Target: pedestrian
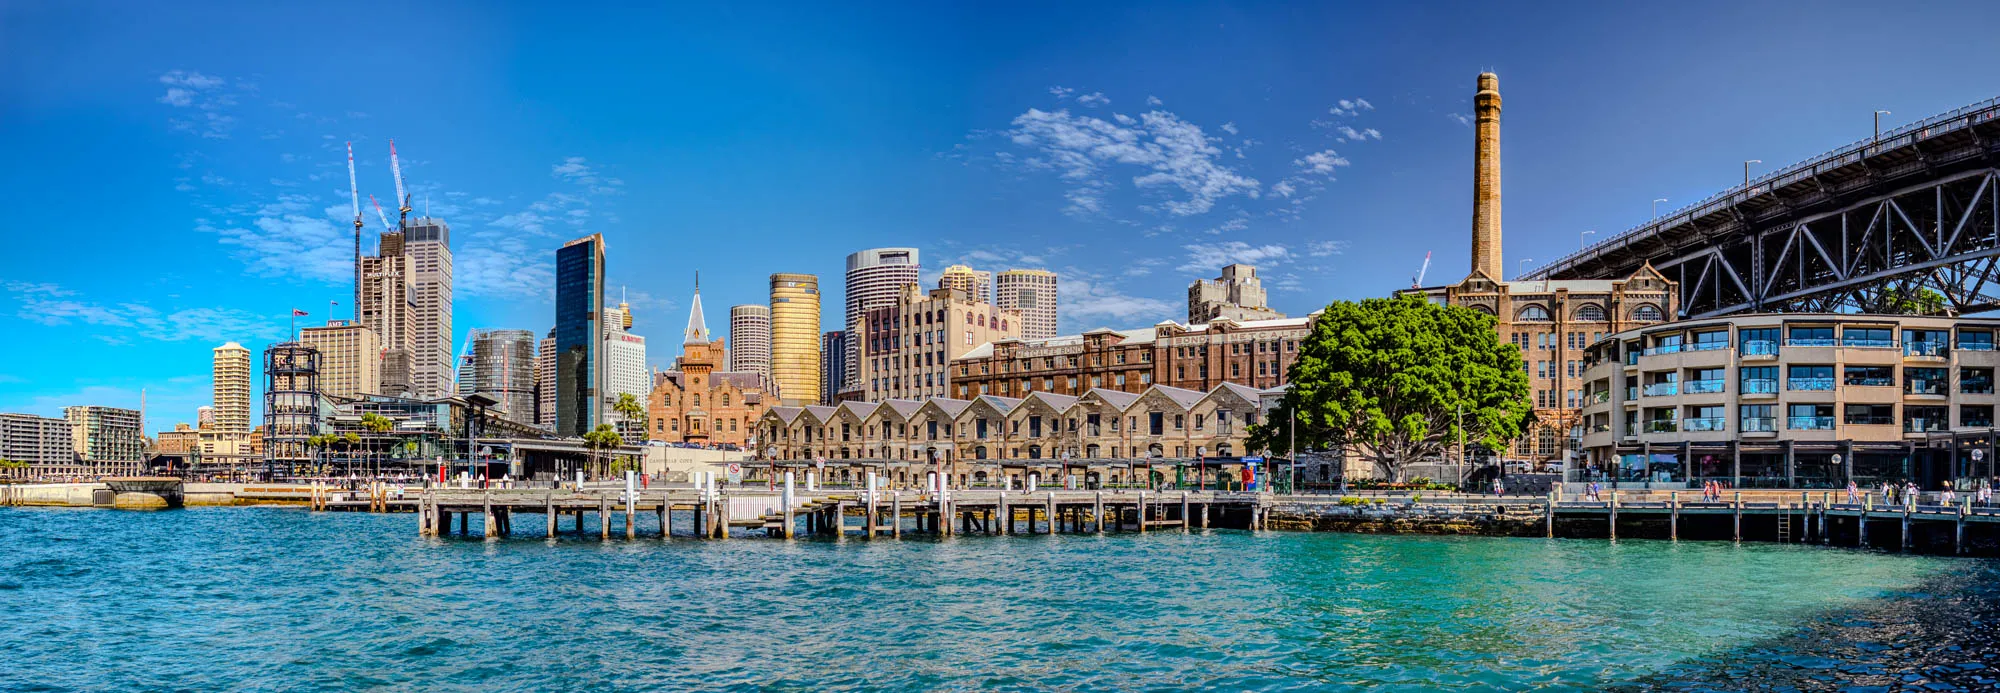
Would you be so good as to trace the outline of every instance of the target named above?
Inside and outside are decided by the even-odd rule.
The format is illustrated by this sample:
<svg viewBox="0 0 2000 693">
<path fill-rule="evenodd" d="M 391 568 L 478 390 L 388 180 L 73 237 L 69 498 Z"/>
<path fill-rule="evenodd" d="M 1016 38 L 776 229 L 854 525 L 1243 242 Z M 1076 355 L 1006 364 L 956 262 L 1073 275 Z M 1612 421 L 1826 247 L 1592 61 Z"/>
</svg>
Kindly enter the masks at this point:
<svg viewBox="0 0 2000 693">
<path fill-rule="evenodd" d="M 1495 477 L 1493 484 L 1493 491 L 1495 495 L 1504 495 L 1505 491 L 1504 483 L 1500 477 Z"/>
<path fill-rule="evenodd" d="M 1903 496 L 1904 505 L 1913 506 L 1921 501 L 1921 491 L 1913 481 L 1909 481 L 1906 485 Z"/>
<path fill-rule="evenodd" d="M 1956 504 L 1957 497 L 1954 487 L 1947 482 L 1940 496 L 1941 504 L 1948 507 Z"/>
<path fill-rule="evenodd" d="M 1854 481 L 1850 480 L 1847 485 L 1846 490 L 1846 501 L 1849 505 L 1858 503 L 1857 496 L 1858 488 Z"/>
</svg>

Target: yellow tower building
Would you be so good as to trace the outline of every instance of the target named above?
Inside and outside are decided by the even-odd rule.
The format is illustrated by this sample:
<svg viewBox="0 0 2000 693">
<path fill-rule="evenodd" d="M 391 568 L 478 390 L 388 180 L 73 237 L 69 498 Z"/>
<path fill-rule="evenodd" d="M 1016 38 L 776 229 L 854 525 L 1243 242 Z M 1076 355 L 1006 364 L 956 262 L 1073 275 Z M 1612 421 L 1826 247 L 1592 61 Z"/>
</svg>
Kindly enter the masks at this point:
<svg viewBox="0 0 2000 693">
<path fill-rule="evenodd" d="M 771 372 L 780 399 L 786 403 L 817 404 L 820 400 L 821 365 L 820 296 L 817 276 L 809 274 L 777 273 L 770 276 L 771 326 Z"/>
</svg>

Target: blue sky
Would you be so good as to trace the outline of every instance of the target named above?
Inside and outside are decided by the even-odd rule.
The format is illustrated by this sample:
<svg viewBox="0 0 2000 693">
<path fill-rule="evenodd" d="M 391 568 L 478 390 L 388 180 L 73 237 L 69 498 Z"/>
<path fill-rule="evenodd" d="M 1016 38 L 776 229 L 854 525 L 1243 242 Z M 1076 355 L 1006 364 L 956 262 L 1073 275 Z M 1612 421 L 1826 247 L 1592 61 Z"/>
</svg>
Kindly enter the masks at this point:
<svg viewBox="0 0 2000 693">
<path fill-rule="evenodd" d="M 2000 37 L 1961 28 L 2000 26 L 2000 5 L 1970 4 L 1891 12 L 1863 4 L 1521 4 L 1035 3 L 617 9 L 584 3 L 273 3 L 150 5 L 0 0 L 0 129 L 9 140 L 0 174 L 12 226 L 0 286 L 0 410 L 57 414 L 65 404 L 149 405 L 149 428 L 166 430 L 208 401 L 208 350 L 231 339 L 256 349 L 284 335 L 292 306 L 324 320 L 330 299 L 351 310 L 344 142 L 354 142 L 362 194 L 392 199 L 387 140 L 395 137 L 416 202 L 454 227 L 458 327 L 548 329 L 553 248 L 592 231 L 606 235 L 611 286 L 626 287 L 657 364 L 675 356 L 695 269 L 712 317 L 734 303 L 764 303 L 769 272 L 816 272 L 829 289 L 824 327 L 836 329 L 843 256 L 866 246 L 918 246 L 929 274 L 959 260 L 990 270 L 1033 265 L 1063 272 L 1063 328 L 1130 327 L 1183 318 L 1186 283 L 1232 260 L 1259 264 L 1275 308 L 1300 315 L 1333 300 L 1380 295 L 1407 284 L 1428 251 L 1432 281 L 1462 277 L 1467 263 L 1472 135 L 1464 121 L 1477 72 L 1498 71 L 1503 94 L 1507 264 L 1574 251 L 1585 229 L 1604 237 L 1645 220 L 1654 197 L 1687 204 L 1740 180 L 1744 159 L 1789 163 L 1868 136 L 1872 110 L 1892 110 L 1885 127 L 2000 95 L 1991 69 Z"/>
</svg>

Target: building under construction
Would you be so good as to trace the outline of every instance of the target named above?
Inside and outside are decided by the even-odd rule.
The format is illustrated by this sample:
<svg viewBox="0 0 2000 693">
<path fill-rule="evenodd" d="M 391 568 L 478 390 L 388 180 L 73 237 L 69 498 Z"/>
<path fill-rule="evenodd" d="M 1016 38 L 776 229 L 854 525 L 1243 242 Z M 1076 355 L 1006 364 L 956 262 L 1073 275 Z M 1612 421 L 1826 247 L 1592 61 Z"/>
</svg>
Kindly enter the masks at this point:
<svg viewBox="0 0 2000 693">
<path fill-rule="evenodd" d="M 536 425 L 536 344 L 534 334 L 526 330 L 473 330 L 468 337 L 458 374 L 458 392 L 462 395 L 475 393 L 486 394 L 499 402 L 495 407 L 505 419 L 526 425 Z"/>
<path fill-rule="evenodd" d="M 319 382 L 319 351 L 296 341 L 272 344 L 265 350 L 264 459 L 267 475 L 289 474 L 312 461 L 312 451 L 308 449 L 307 439 L 319 433 L 327 401 L 321 394 Z"/>
</svg>

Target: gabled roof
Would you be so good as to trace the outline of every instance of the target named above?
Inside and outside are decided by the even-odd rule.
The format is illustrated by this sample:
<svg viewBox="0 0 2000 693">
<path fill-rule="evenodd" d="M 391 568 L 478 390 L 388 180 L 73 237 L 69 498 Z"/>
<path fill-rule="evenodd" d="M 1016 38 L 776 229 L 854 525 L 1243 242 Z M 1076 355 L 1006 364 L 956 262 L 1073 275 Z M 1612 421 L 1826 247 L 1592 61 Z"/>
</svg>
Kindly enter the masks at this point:
<svg viewBox="0 0 2000 693">
<path fill-rule="evenodd" d="M 887 399 L 883 403 L 894 416 L 906 420 L 923 406 L 924 401 L 901 399 Z"/>
<path fill-rule="evenodd" d="M 1037 400 L 1058 412 L 1065 411 L 1076 403 L 1079 398 L 1074 396 L 1043 392 L 1033 392 L 1023 399 L 1024 404 L 1027 400 Z"/>
<path fill-rule="evenodd" d="M 838 405 L 835 409 L 844 411 L 858 419 L 864 419 L 870 416 L 881 406 L 880 404 L 854 401 L 847 401 Z"/>
<path fill-rule="evenodd" d="M 1023 401 L 1021 399 L 1004 397 L 993 395 L 979 395 L 977 400 L 985 403 L 1004 414 L 1010 412 Z"/>
<path fill-rule="evenodd" d="M 1155 384 L 1149 388 L 1148 392 L 1158 391 L 1184 408 L 1191 407 L 1205 397 L 1206 393 L 1200 391 Z"/>
<path fill-rule="evenodd" d="M 802 408 L 817 421 L 823 423 L 829 421 L 836 411 L 835 407 L 819 405 L 808 405 Z"/>
<path fill-rule="evenodd" d="M 1122 411 L 1130 407 L 1141 396 L 1138 394 L 1103 388 L 1093 388 L 1087 392 L 1086 396 L 1094 396 L 1108 404 Z"/>
<path fill-rule="evenodd" d="M 794 422 L 805 410 L 799 407 L 777 406 L 767 408 L 767 415 L 775 416 L 788 425 Z"/>
<path fill-rule="evenodd" d="M 1227 394 L 1235 397 L 1252 406 L 1259 404 L 1263 391 L 1235 383 L 1225 381 L 1207 393 L 1203 399 L 1215 399 Z"/>
<path fill-rule="evenodd" d="M 921 408 L 934 407 L 944 414 L 944 418 L 955 419 L 972 403 L 970 401 L 947 398 L 931 398 L 925 400 Z"/>
</svg>

